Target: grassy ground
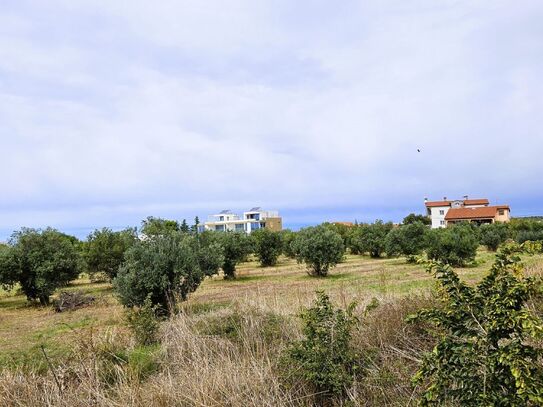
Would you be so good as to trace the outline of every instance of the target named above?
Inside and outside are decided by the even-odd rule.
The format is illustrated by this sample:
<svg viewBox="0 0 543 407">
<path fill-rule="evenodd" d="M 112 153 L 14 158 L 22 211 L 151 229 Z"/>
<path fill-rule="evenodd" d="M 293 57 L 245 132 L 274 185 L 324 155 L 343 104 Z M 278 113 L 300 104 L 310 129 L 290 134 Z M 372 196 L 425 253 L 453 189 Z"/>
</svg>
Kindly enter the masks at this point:
<svg viewBox="0 0 543 407">
<path fill-rule="evenodd" d="M 405 259 L 372 259 L 360 256 L 347 256 L 345 262 L 336 267 L 327 278 L 317 278 L 308 276 L 304 268 L 291 259 L 281 258 L 277 267 L 262 268 L 253 260 L 238 266 L 238 278 L 234 280 L 225 280 L 218 276 L 206 280 L 183 306 L 191 314 L 229 306 L 238 302 L 265 304 L 280 313 L 295 314 L 312 300 L 314 291 L 320 289 L 327 291 L 334 300 L 344 305 L 353 300 L 363 305 L 375 297 L 382 301 L 430 290 L 434 282 L 421 265 L 405 263 Z M 0 291 L 0 366 L 35 368 L 42 370 L 46 368 L 42 346 L 52 360 L 68 357 L 76 342 L 86 335 L 100 334 L 112 327 L 123 327 L 122 308 L 115 299 L 110 283 L 91 283 L 87 278 L 81 278 L 63 291 L 81 290 L 96 297 L 94 305 L 74 311 L 58 313 L 50 307 L 40 307 L 26 303 L 26 298 L 15 290 L 11 292 Z M 490 266 L 493 260 L 493 254 L 482 250 L 477 255 L 477 266 L 457 270 L 465 281 L 476 282 Z M 543 263 L 542 257 L 527 259 L 528 264 Z"/>
<path fill-rule="evenodd" d="M 435 343 L 421 326 L 406 323 L 406 316 L 431 305 L 433 300 L 427 295 L 435 283 L 421 265 L 407 264 L 404 259 L 375 259 L 349 255 L 327 278 L 308 277 L 304 268 L 283 257 L 275 268 L 260 268 L 254 260 L 238 266 L 238 279 L 229 282 L 218 276 L 206 280 L 182 307 L 185 311 L 161 323 L 160 344 L 151 346 L 138 346 L 123 323 L 123 310 L 116 300 L 110 284 L 96 284 L 83 277 L 64 290 L 81 290 L 97 298 L 91 306 L 57 314 L 52 308 L 28 305 L 25 297 L 16 292 L 0 292 L 0 405 L 19 406 L 113 407 L 184 406 L 310 406 L 315 393 L 302 382 L 292 381 L 281 361 L 287 347 L 301 337 L 300 320 L 294 316 L 314 300 L 316 289 L 324 289 L 336 304 L 345 305 L 355 299 L 359 304 L 355 312 L 359 322 L 353 332 L 352 342 L 357 354 L 360 373 L 346 396 L 353 407 L 372 406 L 412 406 L 420 395 L 420 389 L 411 382 L 424 353 L 430 351 Z M 493 254 L 480 250 L 475 266 L 456 270 L 463 280 L 473 284 L 481 278 L 493 262 Z M 524 259 L 529 274 L 543 275 L 543 255 Z M 365 306 L 376 297 L 380 305 L 370 313 L 365 313 Z"/>
</svg>

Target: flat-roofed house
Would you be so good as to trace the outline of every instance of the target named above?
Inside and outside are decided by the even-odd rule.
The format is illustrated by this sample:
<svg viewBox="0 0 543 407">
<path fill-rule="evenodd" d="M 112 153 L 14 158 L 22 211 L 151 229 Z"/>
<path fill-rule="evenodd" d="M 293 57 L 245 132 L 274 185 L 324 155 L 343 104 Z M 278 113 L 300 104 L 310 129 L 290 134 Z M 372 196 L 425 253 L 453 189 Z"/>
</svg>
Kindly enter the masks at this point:
<svg viewBox="0 0 543 407">
<path fill-rule="evenodd" d="M 440 201 L 429 201 L 425 198 L 425 206 L 427 211 L 427 215 L 431 220 L 431 228 L 443 228 L 450 224 L 461 222 L 489 223 L 500 222 L 510 222 L 510 207 L 506 205 L 489 206 L 489 200 L 484 198 L 478 199 L 470 199 L 466 196 L 460 200 L 449 200 L 445 197 Z"/>
<path fill-rule="evenodd" d="M 205 223 L 200 226 L 200 230 L 225 231 L 231 231 L 244 232 L 249 234 L 253 231 L 261 228 L 265 228 L 276 231 L 282 230 L 282 219 L 279 215 L 278 211 L 273 211 L 263 210 L 259 207 L 254 207 L 248 211 L 244 212 L 242 216 L 233 213 L 229 210 L 224 210 L 217 214 L 211 215 Z"/>
</svg>

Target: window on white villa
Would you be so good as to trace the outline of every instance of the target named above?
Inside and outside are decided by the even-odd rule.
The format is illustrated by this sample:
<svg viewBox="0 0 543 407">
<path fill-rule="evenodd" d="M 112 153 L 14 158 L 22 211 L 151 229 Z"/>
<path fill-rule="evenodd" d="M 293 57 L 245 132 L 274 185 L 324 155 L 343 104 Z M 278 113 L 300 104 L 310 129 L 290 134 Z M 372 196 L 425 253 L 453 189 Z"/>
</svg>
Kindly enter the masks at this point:
<svg viewBox="0 0 543 407">
<path fill-rule="evenodd" d="M 444 210 L 440 210 L 439 213 L 440 215 L 444 215 Z"/>
<path fill-rule="evenodd" d="M 443 220 L 441 220 L 440 223 L 440 225 L 443 225 L 441 226 L 445 225 L 445 221 Z"/>
</svg>

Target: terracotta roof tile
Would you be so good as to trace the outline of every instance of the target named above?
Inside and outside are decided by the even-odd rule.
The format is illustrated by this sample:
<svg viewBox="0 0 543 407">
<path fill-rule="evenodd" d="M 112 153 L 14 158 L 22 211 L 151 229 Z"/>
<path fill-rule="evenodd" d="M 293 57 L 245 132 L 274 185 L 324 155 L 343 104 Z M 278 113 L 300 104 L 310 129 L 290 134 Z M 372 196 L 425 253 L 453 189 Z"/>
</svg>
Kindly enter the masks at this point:
<svg viewBox="0 0 543 407">
<path fill-rule="evenodd" d="M 486 207 L 464 208 L 466 207 L 458 208 L 451 208 L 447 213 L 444 220 L 459 220 L 476 219 L 480 219 L 495 218 L 496 214 L 499 207 L 495 206 L 486 206 Z"/>
</svg>

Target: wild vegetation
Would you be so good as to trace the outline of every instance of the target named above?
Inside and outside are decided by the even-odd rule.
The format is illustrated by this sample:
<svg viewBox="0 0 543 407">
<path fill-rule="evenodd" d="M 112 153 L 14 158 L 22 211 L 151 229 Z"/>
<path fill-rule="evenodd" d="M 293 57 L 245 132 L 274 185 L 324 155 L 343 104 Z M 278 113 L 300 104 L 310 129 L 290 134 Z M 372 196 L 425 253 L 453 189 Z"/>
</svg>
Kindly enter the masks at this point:
<svg viewBox="0 0 543 407">
<path fill-rule="evenodd" d="M 145 220 L 146 236 L 114 250 L 98 250 L 103 266 L 92 268 L 92 273 L 103 273 L 123 255 L 113 281 L 89 281 L 88 252 L 93 239 L 111 236 L 109 230 L 97 231 L 83 243 L 52 230 L 17 232 L 7 246 L 0 246 L 0 278 L 6 291 L 0 294 L 0 405 L 123 406 L 185 405 L 238 406 L 282 405 L 295 406 L 322 405 L 408 405 L 417 402 L 441 405 L 539 405 L 542 401 L 542 298 L 543 255 L 541 242 L 513 243 L 523 231 L 539 229 L 525 221 L 495 229 L 460 225 L 434 233 L 416 219 L 401 226 L 385 224 L 345 226 L 327 224 L 294 232 L 270 233 L 284 255 L 277 257 L 275 266 L 263 266 L 252 239 L 237 234 L 208 232 L 197 234 L 195 226 L 152 218 Z M 33 305 L 20 282 L 23 271 L 41 282 L 54 270 L 73 270 L 65 265 L 75 268 L 71 277 L 45 284 L 54 300 L 63 292 L 90 295 L 94 300 L 57 314 L 52 307 Z M 498 253 L 492 252 L 495 238 L 484 240 L 485 235 L 499 234 Z M 224 279 L 233 263 L 236 279 Z M 17 237 L 30 235 L 25 247 Z"/>
</svg>

